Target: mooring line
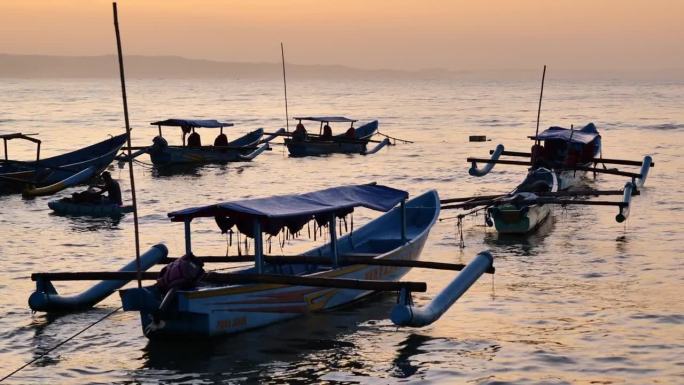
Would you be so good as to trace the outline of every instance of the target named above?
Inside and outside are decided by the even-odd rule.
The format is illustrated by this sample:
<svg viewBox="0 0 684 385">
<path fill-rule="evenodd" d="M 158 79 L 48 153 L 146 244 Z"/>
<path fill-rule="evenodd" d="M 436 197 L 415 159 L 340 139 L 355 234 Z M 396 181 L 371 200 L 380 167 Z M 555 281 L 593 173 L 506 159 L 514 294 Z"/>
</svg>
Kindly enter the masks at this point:
<svg viewBox="0 0 684 385">
<path fill-rule="evenodd" d="M 56 345 L 49 349 L 32 360 L 26 363 L 12 372 L 0 379 L 0 383 L 27 367 L 43 358 L 53 351 L 65 344 L 97 324 L 101 322 L 118 311 L 122 309 L 122 305 L 114 310 L 92 323 L 68 338 L 60 342 Z"/>
<path fill-rule="evenodd" d="M 379 135 L 386 137 L 386 138 L 395 140 L 395 144 L 396 146 L 396 141 L 399 141 L 407 144 L 411 144 L 415 142 L 412 141 L 403 139 L 390 136 L 380 132 L 380 131 L 375 132 Z"/>
</svg>

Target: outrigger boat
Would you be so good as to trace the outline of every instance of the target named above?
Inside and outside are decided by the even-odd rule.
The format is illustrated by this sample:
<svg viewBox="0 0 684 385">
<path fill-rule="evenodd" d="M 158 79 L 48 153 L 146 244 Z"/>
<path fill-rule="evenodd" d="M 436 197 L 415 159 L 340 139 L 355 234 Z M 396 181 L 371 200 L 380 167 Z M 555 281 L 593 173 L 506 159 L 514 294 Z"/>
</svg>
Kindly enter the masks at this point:
<svg viewBox="0 0 684 385">
<path fill-rule="evenodd" d="M 391 318 L 395 324 L 405 326 L 423 326 L 435 321 L 485 272 L 494 273 L 492 256 L 486 252 L 480 253 L 467 265 L 422 261 L 418 260 L 431 228 L 439 216 L 440 208 L 438 193 L 433 190 L 407 201 L 408 192 L 379 185 L 371 184 L 337 187 L 304 194 L 242 200 L 186 209 L 169 213 L 171 221 L 185 223 L 185 255 L 179 259 L 169 259 L 164 245 L 157 245 L 141 257 L 137 274 L 134 261 L 119 272 L 46 273 L 31 275 L 37 282 L 37 289 L 28 301 L 33 310 L 55 312 L 87 309 L 132 279 L 158 279 L 157 285 L 120 290 L 124 311 L 139 311 L 144 334 L 149 338 L 172 338 L 192 336 L 214 336 L 242 332 L 318 311 L 324 311 L 345 305 L 378 291 L 394 291 L 399 293 L 399 302 L 392 310 Z M 254 255 L 230 257 L 194 257 L 191 243 L 191 221 L 204 217 L 214 218 L 222 232 L 238 232 L 254 240 Z M 312 220 L 314 224 L 313 235 L 327 227 L 330 242 L 297 256 L 269 256 L 264 252 L 263 235 L 301 234 Z M 413 267 L 463 271 L 428 305 L 421 308 L 412 305 L 411 292 L 425 292 L 426 283 L 397 281 Z M 338 231 L 357 206 L 387 212 L 376 219 L 338 239 Z M 71 297 L 57 295 L 52 280 L 104 280 L 84 293 Z M 254 266 L 231 273 L 213 272 L 202 274 L 202 263 L 253 261 Z M 141 272 L 157 263 L 170 263 L 161 273 Z M 177 280 L 179 271 L 187 272 L 188 279 Z M 175 279 L 182 284 L 168 284 Z"/>
<path fill-rule="evenodd" d="M 552 127 L 539 134 L 528 137 L 536 142 L 530 153 L 504 150 L 504 146 L 500 144 L 492 153 L 491 159 L 475 158 L 466 159 L 472 164 L 468 174 L 478 177 L 488 174 L 496 164 L 530 166 L 526 180 L 509 193 L 492 196 L 448 199 L 441 202 L 447 205 L 442 209 L 475 209 L 469 214 L 485 210 L 485 223 L 489 226 L 494 226 L 499 233 L 524 234 L 534 230 L 548 218 L 551 204 L 615 205 L 621 210 L 616 217 L 617 222 L 623 222 L 628 215 L 631 196 L 638 194 L 638 188 L 642 187 L 650 169 L 654 164 L 650 156 L 646 156 L 642 162 L 636 161 L 613 159 L 605 159 L 601 157 L 601 137 L 594 124 L 590 123 L 580 130 Z M 630 177 L 631 181 L 626 184 L 624 190 L 612 190 L 600 191 L 583 189 L 578 191 L 587 172 L 600 173 Z M 622 202 L 598 202 L 565 198 L 600 195 L 623 195 Z M 604 164 L 615 164 L 641 166 L 640 173 L 626 172 L 614 169 L 608 169 Z M 526 161 L 504 160 L 498 159 L 503 155 L 530 158 Z M 478 168 L 477 162 L 488 163 L 484 168 Z M 599 163 L 605 168 L 596 168 Z"/>
<path fill-rule="evenodd" d="M 262 128 L 257 129 L 229 142 L 223 131 L 225 127 L 233 127 L 233 123 L 210 120 L 170 119 L 149 123 L 158 127 L 159 133 L 153 140 L 153 145 L 146 147 L 137 147 L 136 152 L 130 155 L 134 158 L 147 152 L 153 164 L 157 166 L 167 165 L 221 163 L 245 161 L 250 161 L 265 151 L 269 149 L 268 143 L 276 136 L 272 135 L 267 138 L 263 138 L 264 132 Z M 169 145 L 162 132 L 162 127 L 180 127 L 182 131 L 182 145 Z M 202 145 L 200 136 L 196 128 L 219 128 L 220 132 L 211 145 Z M 126 160 L 127 156 L 120 156 L 120 160 Z M 281 127 L 276 133 L 285 132 Z"/>
<path fill-rule="evenodd" d="M 290 133 L 281 133 L 280 136 L 290 136 L 284 140 L 291 157 L 317 156 L 335 153 L 368 155 L 376 152 L 386 145 L 391 145 L 389 138 L 377 142 L 371 139 L 378 132 L 378 121 L 374 120 L 355 128 L 354 124 L 357 120 L 339 116 L 322 116 L 318 117 L 294 117 L 303 128 L 303 122 L 315 122 L 320 123 L 318 134 L 306 132 L 299 136 L 297 131 Z M 345 133 L 333 135 L 329 123 L 350 123 L 349 129 Z M 368 143 L 378 143 L 373 149 L 367 150 Z"/>
<path fill-rule="evenodd" d="M 126 142 L 127 134 L 115 136 L 93 145 L 64 154 L 44 159 L 40 159 L 41 141 L 28 134 L 14 133 L 0 135 L 4 143 L 4 160 L 0 160 L 0 194 L 23 192 L 27 196 L 48 195 L 53 194 L 65 188 L 84 183 L 102 172 L 114 159 L 117 153 Z M 21 139 L 37 144 L 36 161 L 19 161 L 9 159 L 8 150 L 8 140 Z"/>
</svg>

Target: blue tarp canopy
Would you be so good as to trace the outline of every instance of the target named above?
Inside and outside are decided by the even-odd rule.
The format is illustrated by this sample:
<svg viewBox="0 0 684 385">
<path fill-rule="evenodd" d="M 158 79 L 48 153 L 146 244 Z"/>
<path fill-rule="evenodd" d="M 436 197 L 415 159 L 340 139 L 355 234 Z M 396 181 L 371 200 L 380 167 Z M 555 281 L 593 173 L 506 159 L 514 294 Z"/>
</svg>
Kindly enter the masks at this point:
<svg viewBox="0 0 684 385">
<path fill-rule="evenodd" d="M 529 136 L 530 139 L 543 141 L 550 140 L 561 140 L 563 141 L 581 144 L 588 144 L 600 136 L 597 129 L 593 123 L 590 123 L 578 131 L 560 127 L 551 127 L 536 136 Z"/>
<path fill-rule="evenodd" d="M 169 218 L 173 221 L 184 221 L 199 217 L 215 217 L 220 228 L 224 232 L 235 226 L 245 235 L 253 237 L 254 221 L 259 220 L 263 232 L 274 236 L 286 227 L 292 234 L 296 233 L 308 222 L 314 219 L 321 225 L 328 222 L 332 214 L 340 218 L 352 212 L 355 207 L 363 207 L 383 212 L 388 211 L 402 201 L 408 198 L 408 192 L 376 184 L 367 184 L 336 187 L 303 194 L 283 195 L 264 198 L 249 199 L 215 204 L 207 206 L 190 208 L 169 213 Z"/>
<path fill-rule="evenodd" d="M 336 122 L 345 122 L 352 123 L 357 121 L 357 120 L 344 117 L 340 116 L 320 116 L 318 117 L 295 117 L 292 119 L 297 120 L 312 121 L 329 123 L 331 122 L 335 123 Z"/>
<path fill-rule="evenodd" d="M 221 122 L 214 120 L 204 120 L 182 119 L 167 119 L 167 120 L 150 123 L 151 125 L 160 126 L 192 127 L 199 128 L 199 127 L 208 128 L 215 128 L 228 127 L 233 126 L 233 123 Z"/>
</svg>

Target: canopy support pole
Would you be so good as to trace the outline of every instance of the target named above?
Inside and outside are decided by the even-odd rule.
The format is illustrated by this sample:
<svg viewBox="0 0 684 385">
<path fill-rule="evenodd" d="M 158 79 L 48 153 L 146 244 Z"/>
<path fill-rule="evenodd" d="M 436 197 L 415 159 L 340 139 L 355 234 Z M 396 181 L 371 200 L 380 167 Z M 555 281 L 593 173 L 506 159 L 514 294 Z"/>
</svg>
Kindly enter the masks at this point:
<svg viewBox="0 0 684 385">
<path fill-rule="evenodd" d="M 407 239 L 407 233 L 406 212 L 406 201 L 402 200 L 400 204 L 401 228 L 401 239 L 402 243 L 405 243 Z"/>
<path fill-rule="evenodd" d="M 191 237 L 191 225 L 190 227 L 191 220 L 187 219 L 184 221 L 185 239 L 185 251 L 186 255 L 188 255 L 192 254 Z"/>
<path fill-rule="evenodd" d="M 337 246 L 336 222 L 336 215 L 332 212 L 329 224 L 330 242 L 332 262 L 333 268 L 337 268 L 340 264 Z"/>
<path fill-rule="evenodd" d="M 263 274 L 264 264 L 263 245 L 261 227 L 258 218 L 254 220 L 254 231 L 255 253 L 255 267 L 258 274 Z"/>
</svg>

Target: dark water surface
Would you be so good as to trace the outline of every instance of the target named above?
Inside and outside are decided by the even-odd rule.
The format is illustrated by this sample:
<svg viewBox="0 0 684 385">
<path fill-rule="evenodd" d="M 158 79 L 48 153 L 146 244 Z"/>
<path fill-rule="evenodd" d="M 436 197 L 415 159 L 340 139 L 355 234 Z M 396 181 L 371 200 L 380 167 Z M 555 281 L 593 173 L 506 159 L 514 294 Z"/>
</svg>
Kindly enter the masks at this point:
<svg viewBox="0 0 684 385">
<path fill-rule="evenodd" d="M 482 226 L 482 216 L 465 222 L 465 250 L 459 250 L 454 221 L 447 219 L 434 226 L 421 259 L 465 263 L 480 250 L 489 249 L 496 257 L 497 276 L 483 278 L 436 324 L 420 329 L 398 329 L 387 319 L 395 295 L 380 295 L 351 308 L 311 316 L 211 342 L 151 343 L 142 334 L 136 314 L 119 312 L 10 379 L 6 383 L 288 383 L 342 383 L 607 384 L 684 383 L 684 343 L 683 202 L 684 84 L 678 83 L 562 82 L 547 79 L 541 126 L 595 123 L 603 135 L 604 157 L 637 159 L 652 153 L 656 165 L 626 224 L 615 224 L 613 208 L 579 206 L 554 210 L 553 219 L 529 238 L 505 238 Z M 468 177 L 466 156 L 484 156 L 500 142 L 510 150 L 528 150 L 536 116 L 538 84 L 531 82 L 291 82 L 290 111 L 294 115 L 339 114 L 363 119 L 379 119 L 381 132 L 417 141 L 412 145 L 395 146 L 368 157 L 339 155 L 323 158 L 290 159 L 278 145 L 252 162 L 194 168 L 182 173 L 160 173 L 138 164 L 135 168 L 140 210 L 142 250 L 163 241 L 175 256 L 183 251 L 182 225 L 168 222 L 167 211 L 229 199 L 308 191 L 337 185 L 375 181 L 408 190 L 412 195 L 434 188 L 445 198 L 507 191 L 524 178 L 524 168 L 500 166 L 484 178 Z M 132 215 L 119 220 L 72 218 L 52 215 L 46 204 L 54 196 L 27 200 L 15 195 L 0 197 L 0 374 L 4 375 L 119 306 L 118 296 L 113 296 L 90 312 L 53 317 L 30 313 L 26 301 L 33 288 L 32 271 L 115 270 L 133 258 Z M 76 80 L 34 81 L 0 80 L 0 132 L 40 132 L 43 157 L 82 147 L 123 131 L 119 88 L 115 80 Z M 146 145 L 157 132 L 148 122 L 173 117 L 218 118 L 236 122 L 227 132 L 230 138 L 260 126 L 270 130 L 283 126 L 283 107 L 279 82 L 129 80 L 129 96 L 135 145 Z M 226 241 L 209 219 L 195 225 L 194 246 L 199 255 L 225 254 Z M 429 291 L 414 298 L 424 304 L 454 276 L 451 272 L 413 270 L 405 279 L 427 281 Z M 585 181 L 589 186 L 602 189 L 620 189 L 627 180 L 609 175 Z M 12 141 L 9 155 L 28 160 L 34 155 L 31 144 Z M 121 181 L 126 200 L 130 197 L 127 169 L 113 168 L 113 175 Z M 88 284 L 59 284 L 60 292 L 77 292 Z M 311 242 L 292 241 L 285 252 L 305 250 Z M 469 134 L 486 134 L 492 142 L 468 143 Z M 363 210 L 354 218 L 359 224 L 378 214 Z M 166 130 L 169 142 L 180 141 L 180 131 Z M 211 142 L 216 133 L 204 130 L 203 142 Z"/>
</svg>

